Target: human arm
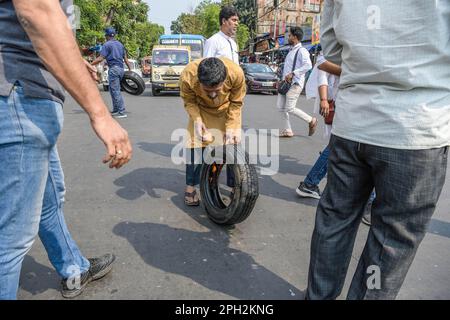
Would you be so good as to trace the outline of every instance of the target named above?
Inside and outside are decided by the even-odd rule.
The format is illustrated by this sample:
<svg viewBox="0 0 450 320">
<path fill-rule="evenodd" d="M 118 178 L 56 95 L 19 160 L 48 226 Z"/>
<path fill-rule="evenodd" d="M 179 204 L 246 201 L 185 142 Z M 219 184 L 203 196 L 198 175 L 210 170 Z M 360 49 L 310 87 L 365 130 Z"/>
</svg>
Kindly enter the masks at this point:
<svg viewBox="0 0 450 320">
<path fill-rule="evenodd" d="M 180 80 L 180 95 L 183 100 L 185 109 L 194 124 L 195 135 L 203 141 L 207 142 L 212 140 L 212 134 L 208 130 L 205 125 L 201 116 L 200 109 L 198 105 L 196 95 L 191 87 L 188 79 L 186 73 L 183 73 Z"/>
<path fill-rule="evenodd" d="M 245 77 L 243 72 L 241 68 L 237 68 L 237 77 L 233 81 L 232 87 L 230 95 L 230 104 L 228 108 L 227 114 L 226 125 L 226 131 L 224 139 L 225 144 L 239 144 L 241 137 L 241 123 L 243 102 L 246 94 L 246 90 Z"/>
<path fill-rule="evenodd" d="M 334 75 L 340 77 L 342 72 L 342 68 L 339 66 L 331 62 L 327 61 L 326 61 L 321 64 L 317 67 L 321 70 Z"/>
<path fill-rule="evenodd" d="M 325 0 L 324 8 L 321 17 L 321 43 L 323 50 L 325 58 L 329 61 L 338 65 L 342 65 L 342 45 L 338 42 L 333 25 L 333 20 L 335 9 L 333 0 Z"/>
<path fill-rule="evenodd" d="M 132 71 L 130 70 L 132 70 L 130 63 L 128 59 L 128 55 L 126 51 L 124 53 L 124 61 L 128 68 L 128 70 Z"/>
<path fill-rule="evenodd" d="M 131 159 L 132 149 L 127 133 L 111 116 L 101 97 L 96 85 L 86 67 L 79 50 L 66 16 L 63 11 L 58 0 L 12 0 L 19 20 L 33 44 L 35 50 L 47 69 L 64 87 L 88 114 L 91 125 L 97 135 L 105 145 L 107 153 L 103 159 L 103 163 L 109 163 L 110 167 L 120 168 Z"/>
<path fill-rule="evenodd" d="M 326 85 L 322 85 L 319 87 L 320 105 L 320 113 L 323 117 L 327 117 L 329 114 L 330 108 L 328 100 L 328 86 Z"/>
</svg>

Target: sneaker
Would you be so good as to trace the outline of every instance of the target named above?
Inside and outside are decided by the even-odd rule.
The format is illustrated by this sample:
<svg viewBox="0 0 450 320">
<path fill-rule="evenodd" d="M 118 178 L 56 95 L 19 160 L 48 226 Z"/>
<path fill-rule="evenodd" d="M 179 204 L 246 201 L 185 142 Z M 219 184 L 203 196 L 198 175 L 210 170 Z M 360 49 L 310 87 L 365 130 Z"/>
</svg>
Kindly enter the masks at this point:
<svg viewBox="0 0 450 320">
<path fill-rule="evenodd" d="M 119 112 L 117 111 L 113 111 L 111 112 L 110 112 L 112 116 L 115 116 L 119 114 Z"/>
<path fill-rule="evenodd" d="M 117 113 L 118 114 L 112 116 L 115 118 L 126 118 L 128 117 L 127 114 L 123 113 L 119 113 L 121 112 Z"/>
<path fill-rule="evenodd" d="M 64 298 L 73 298 L 81 294 L 89 283 L 92 281 L 98 280 L 102 278 L 108 274 L 112 269 L 112 265 L 115 260 L 115 256 L 112 254 L 107 254 L 98 258 L 88 259 L 90 263 L 90 267 L 89 270 L 81 274 L 79 282 L 79 286 L 73 288 L 73 284 L 72 279 L 62 279 L 62 289 L 61 293 Z"/>
<path fill-rule="evenodd" d="M 309 187 L 303 182 L 301 182 L 299 186 L 296 190 L 296 193 L 301 197 L 305 197 L 312 198 L 320 200 L 321 196 L 321 194 L 320 190 L 318 186 Z"/>
</svg>

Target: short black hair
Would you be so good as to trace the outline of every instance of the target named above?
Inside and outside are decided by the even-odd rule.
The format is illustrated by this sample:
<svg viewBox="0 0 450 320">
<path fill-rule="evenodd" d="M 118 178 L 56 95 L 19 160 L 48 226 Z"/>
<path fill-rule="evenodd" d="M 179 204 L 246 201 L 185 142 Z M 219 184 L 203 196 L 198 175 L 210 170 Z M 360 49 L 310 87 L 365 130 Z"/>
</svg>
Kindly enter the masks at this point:
<svg viewBox="0 0 450 320">
<path fill-rule="evenodd" d="M 240 17 L 239 16 L 237 9 L 232 6 L 223 6 L 221 10 L 219 16 L 219 25 L 221 26 L 223 23 L 223 19 L 227 20 L 234 16 Z"/>
<path fill-rule="evenodd" d="M 301 27 L 291 27 L 290 29 L 290 33 L 294 36 L 300 41 L 302 41 L 304 33 Z"/>
<path fill-rule="evenodd" d="M 212 57 L 214 58 L 207 58 L 202 61 L 199 65 L 198 70 L 198 77 L 201 84 L 208 87 L 215 87 L 225 81 L 227 74 L 227 70 L 224 63 L 220 59 Z"/>
</svg>

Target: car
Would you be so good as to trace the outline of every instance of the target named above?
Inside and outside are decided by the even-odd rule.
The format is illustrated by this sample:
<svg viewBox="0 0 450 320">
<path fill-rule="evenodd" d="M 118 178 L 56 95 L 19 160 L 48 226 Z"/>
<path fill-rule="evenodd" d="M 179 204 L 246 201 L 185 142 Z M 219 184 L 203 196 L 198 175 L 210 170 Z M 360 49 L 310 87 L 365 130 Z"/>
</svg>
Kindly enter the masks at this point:
<svg viewBox="0 0 450 320">
<path fill-rule="evenodd" d="M 276 73 L 267 65 L 258 63 L 246 63 L 241 65 L 245 75 L 247 90 L 248 93 L 259 92 L 268 92 L 273 94 L 277 94 L 278 82 L 278 77 Z"/>
</svg>

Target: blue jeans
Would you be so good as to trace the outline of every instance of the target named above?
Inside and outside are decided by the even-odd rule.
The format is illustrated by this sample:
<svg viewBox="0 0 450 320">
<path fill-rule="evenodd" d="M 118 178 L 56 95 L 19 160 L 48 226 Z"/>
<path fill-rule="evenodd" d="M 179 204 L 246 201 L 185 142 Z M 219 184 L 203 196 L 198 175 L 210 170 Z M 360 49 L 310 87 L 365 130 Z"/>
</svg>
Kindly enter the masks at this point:
<svg viewBox="0 0 450 320">
<path fill-rule="evenodd" d="M 125 106 L 123 98 L 121 92 L 121 82 L 123 78 L 124 74 L 124 69 L 118 66 L 114 66 L 109 69 L 108 73 L 109 81 L 109 89 L 112 100 L 113 108 L 113 112 L 125 113 Z"/>
<path fill-rule="evenodd" d="M 401 287 L 420 244 L 424 237 L 444 185 L 448 158 L 449 147 L 424 150 L 406 150 L 387 148 L 364 144 L 333 136 L 331 136 L 327 184 L 318 206 L 312 239 L 307 294 L 307 299 L 336 299 L 341 293 L 351 258 L 356 236 L 367 201 L 375 187 L 376 197 L 371 210 L 371 227 L 346 299 L 395 299 Z M 379 285 L 373 286 L 375 277 Z"/>
<path fill-rule="evenodd" d="M 56 147 L 56 143 L 63 124 L 62 106 L 58 103 L 49 100 L 24 97 L 22 86 L 15 86 L 9 97 L 0 97 L 0 254 L 0 299 L 16 299 L 21 267 L 24 257 L 31 248 L 37 233 L 46 248 L 49 258 L 59 275 L 65 279 L 89 269 L 89 262 L 82 255 L 67 230 L 62 211 L 65 190 L 62 171 Z"/>
<path fill-rule="evenodd" d="M 309 187 L 318 186 L 322 179 L 326 176 L 327 172 L 328 163 L 328 159 L 330 151 L 329 146 L 327 146 L 321 153 L 319 157 L 314 165 L 308 174 L 304 181 L 307 187 Z"/>
</svg>

